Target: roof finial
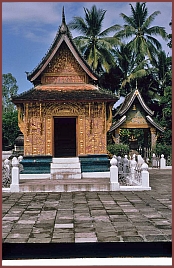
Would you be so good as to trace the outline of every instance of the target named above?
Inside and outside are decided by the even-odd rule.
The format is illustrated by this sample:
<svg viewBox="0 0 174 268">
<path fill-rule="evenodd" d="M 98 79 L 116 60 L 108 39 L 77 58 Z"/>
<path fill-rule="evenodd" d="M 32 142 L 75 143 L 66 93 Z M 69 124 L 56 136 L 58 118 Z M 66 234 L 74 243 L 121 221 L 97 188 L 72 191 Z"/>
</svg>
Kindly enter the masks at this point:
<svg viewBox="0 0 174 268">
<path fill-rule="evenodd" d="M 137 89 L 137 78 L 136 80 L 136 91 Z"/>
<path fill-rule="evenodd" d="M 63 7 L 62 12 L 62 24 L 60 28 L 60 33 L 64 34 L 67 33 L 67 28 L 65 20 L 64 5 Z"/>
<path fill-rule="evenodd" d="M 62 23 L 65 23 L 65 18 L 64 7 L 63 5 L 62 14 Z"/>
</svg>

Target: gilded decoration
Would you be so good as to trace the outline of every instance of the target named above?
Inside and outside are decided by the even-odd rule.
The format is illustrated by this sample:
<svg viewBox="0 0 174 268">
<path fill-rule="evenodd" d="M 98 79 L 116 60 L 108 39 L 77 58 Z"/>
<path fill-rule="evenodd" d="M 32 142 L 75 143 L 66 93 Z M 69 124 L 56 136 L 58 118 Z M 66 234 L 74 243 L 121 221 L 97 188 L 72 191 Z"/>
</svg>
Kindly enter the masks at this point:
<svg viewBox="0 0 174 268">
<path fill-rule="evenodd" d="M 133 105 L 131 110 L 129 111 L 127 115 L 127 119 L 125 123 L 124 122 L 122 126 L 120 127 L 125 128 L 137 128 L 138 125 L 138 128 L 149 128 L 149 126 L 145 118 L 145 116 L 143 112 L 136 107 L 138 106 Z"/>
<path fill-rule="evenodd" d="M 88 116 L 86 119 L 86 154 L 102 154 L 106 153 L 106 134 L 104 130 L 105 130 L 106 119 L 105 118 L 105 105 L 102 103 L 89 103 L 89 111 Z"/>
<path fill-rule="evenodd" d="M 25 129 L 24 114 L 24 106 L 22 105 L 17 105 L 18 115 L 18 125 L 20 129 L 20 131 L 24 134 L 25 133 Z"/>
<path fill-rule="evenodd" d="M 46 68 L 42 77 L 41 82 L 46 84 L 63 83 L 85 83 L 87 82 L 87 78 L 86 74 L 69 49 L 65 43 L 63 43 L 60 48 L 55 55 Z"/>
<path fill-rule="evenodd" d="M 106 130 L 107 132 L 110 128 L 112 124 L 112 110 L 113 104 L 110 104 L 108 108 L 107 109 L 108 114 L 107 119 Z"/>
<path fill-rule="evenodd" d="M 79 140 L 78 145 L 78 154 L 80 155 L 84 155 L 85 153 L 85 144 L 86 140 L 85 133 L 86 128 L 85 127 L 85 115 L 80 115 L 78 118 L 78 142 Z"/>
<path fill-rule="evenodd" d="M 28 103 L 23 106 L 19 106 L 18 109 L 19 124 L 20 128 L 24 135 L 24 145 L 25 155 L 53 155 L 54 141 L 54 117 L 71 117 L 73 116 L 77 118 L 77 131 L 76 135 L 77 139 L 77 155 L 94 154 L 106 154 L 106 135 L 105 131 L 106 127 L 106 120 L 105 116 L 106 112 L 106 108 L 105 104 L 101 103 L 71 103 L 38 103 Z"/>
<path fill-rule="evenodd" d="M 45 123 L 44 117 L 42 109 L 42 105 L 39 103 L 27 103 L 23 106 L 22 104 L 18 109 L 18 113 L 19 125 L 20 129 L 24 135 L 24 151 L 25 155 L 41 155 L 45 153 L 45 136 L 43 136 L 44 127 Z"/>
</svg>

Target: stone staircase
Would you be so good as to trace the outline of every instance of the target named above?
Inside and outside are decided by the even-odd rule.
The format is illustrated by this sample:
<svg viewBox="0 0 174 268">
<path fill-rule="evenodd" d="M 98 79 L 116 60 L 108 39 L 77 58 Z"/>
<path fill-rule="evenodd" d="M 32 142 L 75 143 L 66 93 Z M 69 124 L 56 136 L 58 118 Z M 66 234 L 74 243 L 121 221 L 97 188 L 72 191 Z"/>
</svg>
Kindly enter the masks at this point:
<svg viewBox="0 0 174 268">
<path fill-rule="evenodd" d="M 50 168 L 50 174 L 32 174 L 32 179 L 30 174 L 26 174 L 21 177 L 19 185 L 19 191 L 22 192 L 63 192 L 86 191 L 110 191 L 110 181 L 107 174 L 107 176 L 101 172 L 87 173 L 81 173 L 81 165 L 78 157 L 69 158 L 53 158 Z"/>
<path fill-rule="evenodd" d="M 69 158 L 54 158 L 52 159 L 51 168 L 51 180 L 58 179 L 58 180 L 65 179 L 81 179 L 81 169 L 80 162 L 78 157 L 73 157 Z"/>
<path fill-rule="evenodd" d="M 108 191 L 110 190 L 110 186 L 109 179 L 105 178 L 106 179 L 84 179 L 82 178 L 81 180 L 77 179 L 71 179 L 59 180 L 53 179 L 55 180 L 41 179 L 32 180 L 26 179 L 22 179 L 20 180 L 19 189 L 20 192 L 65 192 L 86 191 Z"/>
</svg>

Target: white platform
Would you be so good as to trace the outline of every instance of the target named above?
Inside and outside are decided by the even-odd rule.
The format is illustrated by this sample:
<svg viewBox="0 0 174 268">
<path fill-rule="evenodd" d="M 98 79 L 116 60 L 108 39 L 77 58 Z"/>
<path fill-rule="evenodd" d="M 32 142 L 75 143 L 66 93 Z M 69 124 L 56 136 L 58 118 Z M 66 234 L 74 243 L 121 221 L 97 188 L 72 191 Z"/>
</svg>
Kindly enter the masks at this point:
<svg viewBox="0 0 174 268">
<path fill-rule="evenodd" d="M 70 158 L 54 158 L 52 159 L 51 168 L 51 179 L 81 179 L 81 167 L 80 162 L 78 157 L 72 157 Z"/>
<path fill-rule="evenodd" d="M 51 177 L 51 175 L 49 174 L 20 174 L 20 179 L 50 179 Z"/>
<path fill-rule="evenodd" d="M 83 172 L 82 175 L 83 180 L 84 179 L 88 179 L 89 177 L 89 179 L 96 178 L 110 178 L 110 172 Z"/>
</svg>

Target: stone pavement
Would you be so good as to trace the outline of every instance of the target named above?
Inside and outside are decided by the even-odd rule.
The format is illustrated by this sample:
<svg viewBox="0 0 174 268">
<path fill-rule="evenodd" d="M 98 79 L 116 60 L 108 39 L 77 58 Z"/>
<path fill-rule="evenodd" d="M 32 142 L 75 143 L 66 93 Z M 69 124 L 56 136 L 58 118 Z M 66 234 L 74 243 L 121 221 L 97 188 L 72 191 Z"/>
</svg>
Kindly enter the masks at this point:
<svg viewBox="0 0 174 268">
<path fill-rule="evenodd" d="M 2 192 L 2 217 L 2 233 L 3 243 L 63 243 L 96 242 L 169 242 L 172 238 L 172 171 L 168 170 L 150 169 L 150 181 L 151 191 L 117 192 L 68 192 L 56 193 L 52 192 L 28 193 L 12 193 Z"/>
</svg>

